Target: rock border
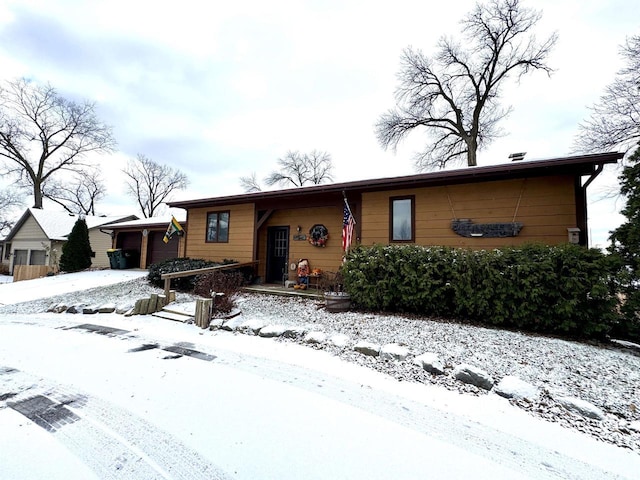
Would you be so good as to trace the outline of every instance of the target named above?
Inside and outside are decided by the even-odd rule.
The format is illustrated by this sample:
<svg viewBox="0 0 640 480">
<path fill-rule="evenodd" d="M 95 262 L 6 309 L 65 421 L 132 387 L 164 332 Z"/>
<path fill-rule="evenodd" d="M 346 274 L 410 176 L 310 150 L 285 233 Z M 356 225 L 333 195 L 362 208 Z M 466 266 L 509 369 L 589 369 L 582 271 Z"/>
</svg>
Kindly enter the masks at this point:
<svg viewBox="0 0 640 480">
<path fill-rule="evenodd" d="M 492 393 L 507 399 L 514 405 L 552 422 L 557 422 L 591 435 L 603 441 L 640 452 L 640 421 L 628 421 L 602 411 L 599 407 L 582 399 L 568 395 L 553 394 L 545 388 L 539 388 L 512 375 L 506 375 L 497 381 L 479 366 L 462 363 L 455 365 L 446 365 L 436 353 L 411 351 L 408 346 L 396 343 L 390 343 L 381 345 L 366 341 L 354 341 L 345 334 L 333 333 L 282 324 L 266 324 L 260 319 L 245 319 L 238 312 L 225 318 L 213 318 L 207 328 L 211 331 L 220 330 L 240 334 L 293 341 L 318 349 L 328 349 L 339 354 L 353 351 L 374 362 L 402 364 L 414 364 L 433 377 L 439 376 L 452 379 L 471 388 L 458 389 L 458 391 L 476 394 Z M 144 314 L 138 306 L 155 302 L 155 309 L 161 309 L 160 304 L 167 303 L 165 299 L 146 298 L 137 301 L 135 307 L 127 304 L 117 306 L 111 303 L 87 306 L 82 304 L 68 306 L 61 303 L 50 306 L 46 312 L 78 314 L 115 313 L 130 316 L 134 314 Z M 623 435 L 611 437 L 605 435 L 607 430 Z M 606 423 L 608 428 L 603 432 L 597 428 Z M 151 297 L 161 297 L 154 293 Z"/>
</svg>

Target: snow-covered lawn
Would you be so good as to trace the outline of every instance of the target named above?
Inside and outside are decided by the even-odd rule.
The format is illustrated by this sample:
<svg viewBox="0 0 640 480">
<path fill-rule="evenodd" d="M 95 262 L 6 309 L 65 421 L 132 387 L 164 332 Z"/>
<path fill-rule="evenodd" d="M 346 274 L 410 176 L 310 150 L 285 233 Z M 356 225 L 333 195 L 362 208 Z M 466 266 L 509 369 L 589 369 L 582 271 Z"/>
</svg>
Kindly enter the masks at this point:
<svg viewBox="0 0 640 480">
<path fill-rule="evenodd" d="M 121 283 L 125 281 L 145 277 L 148 273 L 143 270 L 95 270 L 69 274 L 63 274 L 12 283 L 0 281 L 0 306 L 30 301 L 34 301 L 53 296 Z M 5 279 L 13 279 L 8 276 L 0 276 Z"/>
<path fill-rule="evenodd" d="M 241 298 L 241 320 L 268 325 L 298 325 L 333 336 L 342 334 L 341 343 L 306 346 L 287 340 L 208 330 L 146 316 L 125 317 L 114 314 L 81 315 L 41 313 L 55 300 L 123 303 L 154 290 L 142 281 L 130 280 L 146 273 L 118 270 L 55 276 L 35 281 L 23 290 L 20 283 L 0 285 L 0 301 L 9 305 L 0 309 L 0 394 L 19 393 L 0 402 L 0 464 L 18 478 L 42 478 L 43 463 L 29 462 L 28 444 L 42 451 L 42 458 L 56 458 L 48 467 L 48 478 L 91 478 L 91 470 L 99 477 L 108 471 L 116 478 L 127 478 L 126 473 L 137 472 L 145 478 L 181 478 L 165 464 L 164 452 L 149 453 L 150 444 L 159 438 L 172 449 L 184 449 L 184 457 L 203 472 L 194 478 L 542 478 L 639 478 L 640 454 L 610 443 L 640 445 L 640 432 L 615 433 L 624 440 L 603 438 L 624 424 L 608 408 L 605 420 L 599 422 L 565 411 L 546 396 L 528 412 L 499 396 L 458 382 L 449 375 L 433 376 L 412 363 L 411 358 L 429 350 L 442 357 L 447 370 L 464 361 L 484 366 L 497 379 L 514 373 L 540 388 L 578 396 L 606 394 L 604 405 L 639 405 L 639 357 L 626 351 L 441 322 L 353 313 L 329 314 L 311 302 L 249 295 Z M 5 406 L 10 402 L 39 393 L 60 402 L 80 419 L 51 434 Z M 411 352 L 408 361 L 384 361 L 354 352 L 353 343 L 366 340 L 371 343 L 404 345 Z M 90 463 L 85 450 L 74 446 L 83 435 L 91 442 L 107 441 L 112 446 L 101 451 L 106 463 Z M 173 354 L 184 348 L 198 350 L 206 360 Z M 95 335 L 86 324 L 110 327 L 114 333 Z M 88 424 L 101 427 L 92 437 L 87 433 Z M 151 432 L 146 436 L 132 433 L 133 427 Z M 627 425 L 636 419 L 630 411 L 624 420 Z"/>
</svg>

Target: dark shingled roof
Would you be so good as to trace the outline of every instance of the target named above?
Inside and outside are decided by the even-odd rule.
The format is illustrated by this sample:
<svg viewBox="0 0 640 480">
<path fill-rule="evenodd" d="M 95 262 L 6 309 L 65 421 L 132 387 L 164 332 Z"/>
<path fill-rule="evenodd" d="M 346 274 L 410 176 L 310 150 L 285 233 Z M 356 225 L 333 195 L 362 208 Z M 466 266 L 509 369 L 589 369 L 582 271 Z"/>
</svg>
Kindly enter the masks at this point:
<svg viewBox="0 0 640 480">
<path fill-rule="evenodd" d="M 190 208 L 247 203 L 278 199 L 291 199 L 322 194 L 360 193 L 372 191 L 376 191 L 469 183 L 517 178 L 567 174 L 576 175 L 588 175 L 595 172 L 598 166 L 617 163 L 625 154 L 617 152 L 611 152 L 540 160 L 518 161 L 488 166 L 467 168 L 388 178 L 373 179 L 270 191 L 265 191 L 227 196 L 168 202 L 169 207 Z"/>
</svg>

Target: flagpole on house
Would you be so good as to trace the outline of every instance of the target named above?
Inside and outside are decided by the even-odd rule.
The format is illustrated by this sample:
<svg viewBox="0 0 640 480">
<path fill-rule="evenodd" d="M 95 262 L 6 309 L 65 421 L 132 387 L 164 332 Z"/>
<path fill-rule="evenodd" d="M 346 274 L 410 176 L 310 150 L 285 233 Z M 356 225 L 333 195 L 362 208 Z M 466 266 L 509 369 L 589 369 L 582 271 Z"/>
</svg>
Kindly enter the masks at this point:
<svg viewBox="0 0 640 480">
<path fill-rule="evenodd" d="M 345 205 L 348 211 L 350 216 L 352 217 L 354 225 L 357 224 L 357 223 L 354 216 L 353 215 L 351 210 L 347 199 L 346 192 L 343 190 L 342 192 Z"/>
<path fill-rule="evenodd" d="M 351 210 L 346 196 L 346 192 L 342 191 L 344 202 L 343 226 L 342 233 L 343 249 L 344 253 L 343 258 L 343 263 L 346 262 L 346 256 L 351 246 L 352 238 L 355 228 L 356 222 Z"/>
<path fill-rule="evenodd" d="M 172 214 L 171 220 L 168 226 L 165 234 L 163 238 L 163 243 L 168 243 L 174 234 L 182 235 L 184 232 L 183 228 Z"/>
</svg>

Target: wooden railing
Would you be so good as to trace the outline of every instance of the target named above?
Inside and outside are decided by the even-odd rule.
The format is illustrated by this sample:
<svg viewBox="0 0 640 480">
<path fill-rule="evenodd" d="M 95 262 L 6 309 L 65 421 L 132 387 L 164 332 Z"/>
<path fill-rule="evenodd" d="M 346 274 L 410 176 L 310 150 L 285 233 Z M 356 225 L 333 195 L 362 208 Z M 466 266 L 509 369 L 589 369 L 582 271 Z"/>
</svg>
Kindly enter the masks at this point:
<svg viewBox="0 0 640 480">
<path fill-rule="evenodd" d="M 252 261 L 250 262 L 246 262 L 229 264 L 190 270 L 162 274 L 160 279 L 164 280 L 164 293 L 168 299 L 169 298 L 170 292 L 170 285 L 171 279 L 195 275 L 199 275 L 213 273 L 220 270 L 236 268 L 245 266 L 256 265 L 259 261 Z"/>
</svg>

